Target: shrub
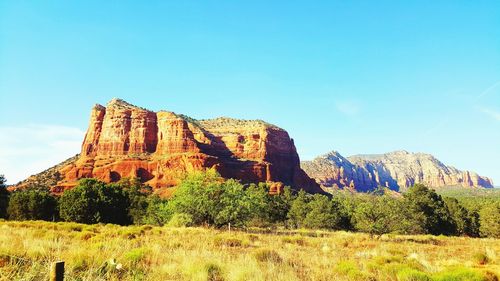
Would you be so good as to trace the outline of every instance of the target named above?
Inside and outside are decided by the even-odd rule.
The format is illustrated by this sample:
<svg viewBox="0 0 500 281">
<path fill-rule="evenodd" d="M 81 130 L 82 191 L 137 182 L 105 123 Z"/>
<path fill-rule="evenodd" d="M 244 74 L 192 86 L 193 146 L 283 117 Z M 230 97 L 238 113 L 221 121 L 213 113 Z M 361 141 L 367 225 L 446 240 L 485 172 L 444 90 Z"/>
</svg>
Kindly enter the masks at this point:
<svg viewBox="0 0 500 281">
<path fill-rule="evenodd" d="M 136 265 L 144 258 L 146 254 L 146 250 L 143 248 L 137 248 L 127 252 L 124 256 L 125 260 L 130 264 L 132 265 Z"/>
<path fill-rule="evenodd" d="M 335 268 L 336 271 L 342 274 L 346 275 L 354 271 L 358 271 L 358 269 L 355 263 L 351 261 L 340 261 Z"/>
<path fill-rule="evenodd" d="M 443 272 L 436 274 L 433 279 L 436 281 L 488 281 L 487 276 L 479 271 L 467 268 L 457 267 L 459 268 L 453 268 Z"/>
<path fill-rule="evenodd" d="M 488 263 L 489 261 L 489 256 L 488 258 L 487 254 L 480 252 L 482 253 L 477 253 L 473 256 L 473 260 L 478 264 L 480 265 L 484 265 Z"/>
<path fill-rule="evenodd" d="M 72 271 L 77 272 L 83 272 L 89 269 L 88 257 L 84 256 L 77 256 L 76 258 L 75 256 L 70 267 Z"/>
<path fill-rule="evenodd" d="M 144 220 L 147 215 L 148 203 L 149 203 L 148 196 L 152 194 L 152 187 L 142 184 L 139 178 L 124 178 L 115 184 L 111 184 L 111 186 L 121 189 L 125 192 L 128 197 L 130 205 L 128 211 L 132 223 L 137 224 L 141 224 L 146 223 Z"/>
<path fill-rule="evenodd" d="M 235 238 L 217 237 L 214 239 L 214 243 L 216 246 L 223 247 L 223 246 L 230 247 L 239 247 L 243 245 L 243 241 L 241 239 Z"/>
<path fill-rule="evenodd" d="M 191 215 L 193 220 L 193 225 L 209 224 L 213 224 L 214 220 L 212 213 L 218 201 L 214 201 L 215 197 L 218 193 L 209 191 L 220 190 L 220 186 L 224 179 L 212 169 L 204 173 L 202 172 L 196 172 L 189 175 L 180 183 L 168 204 L 168 210 L 172 213 L 183 213 Z"/>
<path fill-rule="evenodd" d="M 373 258 L 373 260 L 374 262 L 380 265 L 395 263 L 402 263 L 403 261 L 403 257 L 401 256 L 377 256 Z"/>
<path fill-rule="evenodd" d="M 224 280 L 221 268 L 217 264 L 209 263 L 205 265 L 205 267 L 207 274 L 207 281 L 222 281 Z"/>
<path fill-rule="evenodd" d="M 457 199 L 453 198 L 445 198 L 444 200 L 456 227 L 456 235 L 466 235 L 476 237 L 479 235 L 479 230 L 474 222 L 474 217 L 473 213 L 471 213 L 459 203 Z"/>
<path fill-rule="evenodd" d="M 225 180 L 214 170 L 209 170 L 205 172 L 197 172 L 189 175 L 186 179 L 182 181 L 173 197 L 169 202 L 168 207 L 171 213 L 185 213 L 191 216 L 194 225 L 214 225 L 218 227 L 222 227 L 230 224 L 237 227 L 245 226 L 251 217 L 251 209 L 252 203 L 245 192 L 243 185 L 234 180 Z"/>
<path fill-rule="evenodd" d="M 259 249 L 253 253 L 257 261 L 262 262 L 279 263 L 283 263 L 283 260 L 279 254 L 274 250 L 270 249 Z"/>
<path fill-rule="evenodd" d="M 84 231 L 79 234 L 80 239 L 86 241 L 96 236 L 96 234 L 92 232 Z"/>
<path fill-rule="evenodd" d="M 6 188 L 6 184 L 5 186 L 6 181 L 5 177 L 2 175 L 0 175 L 0 219 L 5 218 L 7 218 L 7 210 L 9 199 L 9 193 L 7 189 Z"/>
<path fill-rule="evenodd" d="M 141 221 L 143 223 L 161 226 L 169 222 L 172 216 L 172 213 L 168 206 L 168 201 L 160 198 L 155 195 L 153 195 L 147 198 L 147 205 L 146 209 L 143 214 Z"/>
<path fill-rule="evenodd" d="M 368 201 L 358 204 L 354 211 L 355 226 L 358 230 L 369 233 L 372 235 L 379 235 L 391 232 L 395 232 L 399 226 L 401 222 L 400 212 L 398 212 L 398 202 L 394 199 L 387 196 L 370 196 Z"/>
<path fill-rule="evenodd" d="M 298 245 L 302 246 L 306 245 L 306 241 L 305 241 L 304 237 L 298 236 L 287 236 L 282 238 L 283 243 L 295 244 Z"/>
<path fill-rule="evenodd" d="M 64 192 L 60 200 L 60 215 L 63 220 L 89 224 L 102 223 L 109 223 L 125 225 L 131 222 L 128 212 L 130 202 L 125 192 L 120 188 L 112 185 L 110 186 L 102 182 L 95 179 L 82 179 L 75 188 Z"/>
<path fill-rule="evenodd" d="M 24 191 L 18 191 L 13 193 L 10 197 L 9 203 L 7 211 L 9 218 L 13 220 L 56 220 L 57 200 L 47 192 L 35 190 L 26 190 Z"/>
<path fill-rule="evenodd" d="M 191 215 L 183 213 L 175 213 L 169 221 L 167 225 L 171 227 L 186 227 L 192 225 L 193 220 Z"/>
<path fill-rule="evenodd" d="M 303 221 L 304 227 L 308 228 L 319 229 L 338 229 L 340 222 L 340 218 L 338 209 L 335 203 L 327 197 L 323 195 L 315 194 L 312 198 L 308 204 L 307 203 L 308 212 Z"/>
<path fill-rule="evenodd" d="M 431 281 L 431 279 L 427 274 L 417 270 L 413 269 L 404 269 L 399 272 L 398 272 L 396 276 L 398 281 Z"/>
<path fill-rule="evenodd" d="M 288 220 L 290 226 L 297 228 L 304 227 L 304 221 L 306 217 L 309 212 L 308 204 L 310 199 L 307 195 L 304 190 L 300 190 L 296 198 L 292 202 L 287 216 Z"/>
<path fill-rule="evenodd" d="M 449 235 L 456 234 L 457 228 L 445 203 L 441 196 L 434 191 L 421 184 L 417 184 L 410 188 L 407 193 L 404 194 L 404 199 L 403 203 L 406 209 L 409 213 L 411 217 L 411 221 L 418 226 L 423 232 L 435 235 L 441 235 L 439 234 Z"/>
<path fill-rule="evenodd" d="M 372 280 L 368 274 L 364 273 L 358 268 L 354 262 L 350 261 L 341 261 L 335 268 L 335 270 L 341 274 L 346 276 L 351 280 Z"/>
<path fill-rule="evenodd" d="M 500 202 L 495 202 L 497 203 L 492 203 L 482 208 L 480 212 L 480 232 L 481 236 L 486 237 L 500 238 Z"/>
</svg>

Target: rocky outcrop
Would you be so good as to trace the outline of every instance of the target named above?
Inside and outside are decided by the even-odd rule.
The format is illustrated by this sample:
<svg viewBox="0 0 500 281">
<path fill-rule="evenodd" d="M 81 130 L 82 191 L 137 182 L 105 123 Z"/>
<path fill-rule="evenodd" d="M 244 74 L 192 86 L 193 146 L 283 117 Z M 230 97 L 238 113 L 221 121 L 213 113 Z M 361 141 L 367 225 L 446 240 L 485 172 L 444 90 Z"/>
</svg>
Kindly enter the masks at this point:
<svg viewBox="0 0 500 281">
<path fill-rule="evenodd" d="M 309 161 L 302 162 L 302 167 L 310 177 L 314 178 L 321 185 L 326 188 L 345 188 L 360 191 L 368 191 L 373 190 L 380 186 L 386 187 L 398 191 L 403 190 L 417 183 L 421 183 L 431 187 L 457 186 L 493 188 L 492 180 L 469 171 L 461 171 L 453 167 L 445 165 L 431 155 L 420 153 L 410 153 L 402 150 L 390 153 L 377 155 L 357 155 L 346 158 L 342 157 L 338 152 L 332 152 Z"/>
<path fill-rule="evenodd" d="M 115 182 L 125 177 L 137 177 L 143 182 L 157 189 L 175 186 L 184 175 L 190 171 L 214 168 L 224 177 L 238 179 L 244 182 L 270 182 L 271 192 L 279 192 L 286 185 L 313 193 L 323 193 L 322 188 L 300 168 L 300 161 L 293 142 L 285 130 L 258 120 L 249 121 L 226 118 L 220 118 L 209 120 L 197 120 L 168 111 L 153 112 L 127 103 L 118 99 L 113 99 L 105 106 L 97 105 L 92 109 L 89 126 L 83 142 L 80 156 L 70 163 L 56 170 L 61 179 L 53 186 L 53 192 L 60 192 L 74 186 L 79 179 L 93 177 L 109 182 Z"/>
</svg>

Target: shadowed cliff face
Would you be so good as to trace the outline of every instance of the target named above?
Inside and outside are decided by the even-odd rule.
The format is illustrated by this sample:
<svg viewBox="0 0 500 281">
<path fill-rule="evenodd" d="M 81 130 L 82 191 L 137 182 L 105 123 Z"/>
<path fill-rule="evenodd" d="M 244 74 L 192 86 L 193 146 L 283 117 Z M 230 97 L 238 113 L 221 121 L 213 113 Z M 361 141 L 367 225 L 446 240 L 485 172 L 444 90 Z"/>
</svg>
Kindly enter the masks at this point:
<svg viewBox="0 0 500 281">
<path fill-rule="evenodd" d="M 302 166 L 306 173 L 324 187 L 345 188 L 360 191 L 368 191 L 373 190 L 379 186 L 383 186 L 398 191 L 403 190 L 417 183 L 422 183 L 428 186 L 433 187 L 456 186 L 493 188 L 492 180 L 469 171 L 461 171 L 453 167 L 445 165 L 431 155 L 420 153 L 409 153 L 405 151 L 396 151 L 391 153 L 376 155 L 358 155 L 344 158 L 337 152 L 332 152 L 310 161 L 302 161 Z"/>
<path fill-rule="evenodd" d="M 252 121 L 221 118 L 210 120 L 196 120 L 170 112 L 154 112 L 131 105 L 119 99 L 114 99 L 105 106 L 97 105 L 92 109 L 89 126 L 82 147 L 81 155 L 74 161 L 58 170 L 62 177 L 53 190 L 59 192 L 72 187 L 81 178 L 93 177 L 109 182 L 114 182 L 126 177 L 138 177 L 145 183 L 157 188 L 175 186 L 188 171 L 215 168 L 223 177 L 239 179 L 244 182 L 272 182 L 272 192 L 278 192 L 286 185 L 313 193 L 323 193 L 322 189 L 300 169 L 300 161 L 293 142 L 286 131 L 262 121 Z"/>
</svg>

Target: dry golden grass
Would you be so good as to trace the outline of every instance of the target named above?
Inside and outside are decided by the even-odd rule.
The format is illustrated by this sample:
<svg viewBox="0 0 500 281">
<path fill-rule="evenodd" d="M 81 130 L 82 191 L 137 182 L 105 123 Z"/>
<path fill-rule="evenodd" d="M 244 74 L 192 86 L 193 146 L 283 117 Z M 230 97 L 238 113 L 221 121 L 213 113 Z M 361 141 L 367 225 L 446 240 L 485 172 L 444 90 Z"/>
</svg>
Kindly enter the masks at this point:
<svg viewBox="0 0 500 281">
<path fill-rule="evenodd" d="M 375 239 L 365 234 L 341 232 L 301 231 L 260 234 L 199 228 L 175 228 L 144 226 L 86 225 L 70 223 L 26 222 L 0 221 L 0 280 L 47 280 L 50 263 L 57 260 L 66 261 L 66 280 L 287 280 L 488 280 L 498 280 L 500 240 L 426 236 L 383 236 Z"/>
</svg>

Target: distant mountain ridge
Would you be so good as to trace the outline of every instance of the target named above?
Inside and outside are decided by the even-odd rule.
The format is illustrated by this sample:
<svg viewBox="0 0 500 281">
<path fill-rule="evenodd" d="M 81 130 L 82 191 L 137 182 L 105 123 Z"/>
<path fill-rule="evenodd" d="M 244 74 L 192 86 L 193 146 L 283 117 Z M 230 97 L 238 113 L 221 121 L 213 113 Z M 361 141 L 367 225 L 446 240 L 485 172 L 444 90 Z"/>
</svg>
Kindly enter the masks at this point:
<svg viewBox="0 0 500 281">
<path fill-rule="evenodd" d="M 430 154 L 420 153 L 412 153 L 405 151 L 396 151 L 384 154 L 358 155 L 351 156 L 346 158 L 336 151 L 332 151 L 311 161 L 302 161 L 301 166 L 305 172 L 324 188 L 339 188 L 360 191 L 370 191 L 382 186 L 398 191 L 402 191 L 419 182 L 431 187 L 458 186 L 471 187 L 494 188 L 493 181 L 487 177 L 480 176 L 475 172 L 459 170 L 451 166 L 447 166 Z"/>
</svg>

